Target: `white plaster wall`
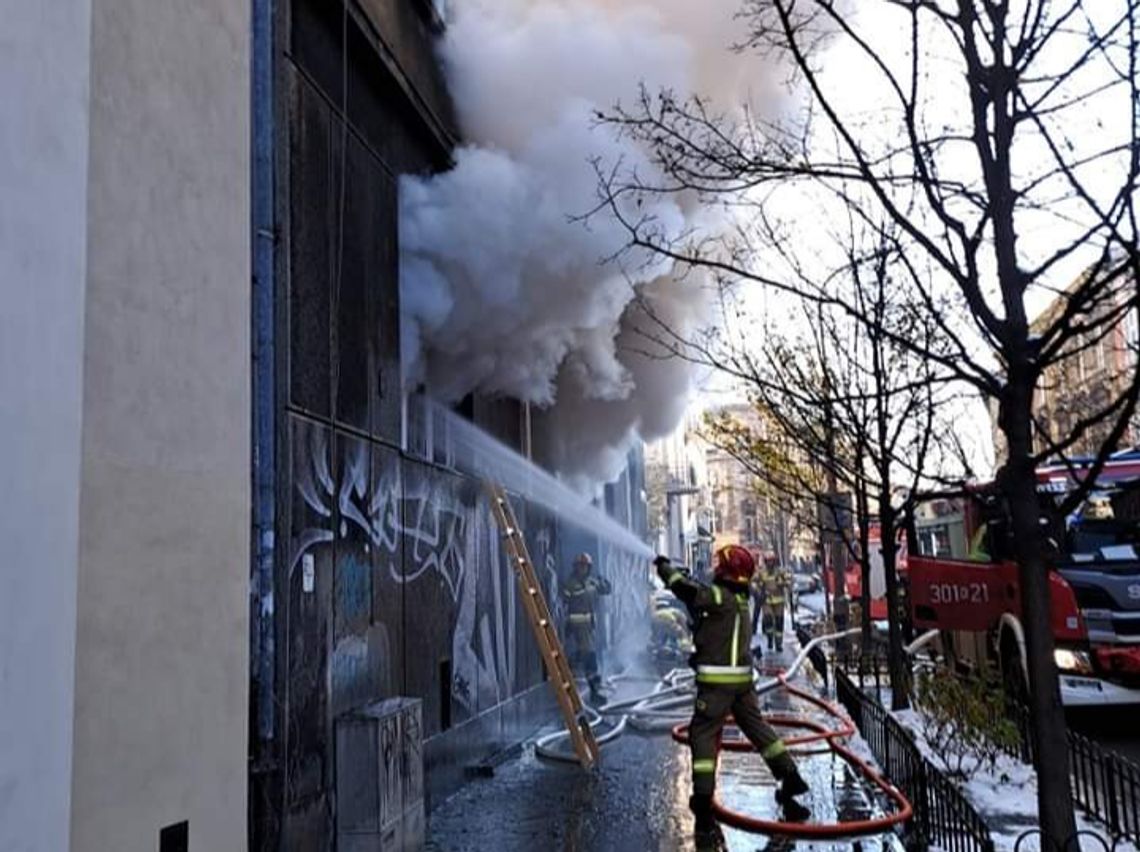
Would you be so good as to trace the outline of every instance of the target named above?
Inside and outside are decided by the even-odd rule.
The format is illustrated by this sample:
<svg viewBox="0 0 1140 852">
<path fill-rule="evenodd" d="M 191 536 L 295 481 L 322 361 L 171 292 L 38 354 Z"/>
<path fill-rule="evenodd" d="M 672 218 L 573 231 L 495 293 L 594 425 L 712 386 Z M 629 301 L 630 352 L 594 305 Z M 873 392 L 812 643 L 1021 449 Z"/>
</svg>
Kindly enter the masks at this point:
<svg viewBox="0 0 1140 852">
<path fill-rule="evenodd" d="M 0 585 L 0 850 L 7 852 L 59 852 L 66 849 L 69 825 L 79 489 L 88 122 L 89 0 L 0 1 L 0 267 Z"/>
<path fill-rule="evenodd" d="M 236 852 L 246 847 L 250 418 L 249 3 L 222 0 L 92 0 L 89 235 L 72 832 L 73 852 L 154 852 L 160 827 L 187 819 L 193 852 Z"/>
</svg>

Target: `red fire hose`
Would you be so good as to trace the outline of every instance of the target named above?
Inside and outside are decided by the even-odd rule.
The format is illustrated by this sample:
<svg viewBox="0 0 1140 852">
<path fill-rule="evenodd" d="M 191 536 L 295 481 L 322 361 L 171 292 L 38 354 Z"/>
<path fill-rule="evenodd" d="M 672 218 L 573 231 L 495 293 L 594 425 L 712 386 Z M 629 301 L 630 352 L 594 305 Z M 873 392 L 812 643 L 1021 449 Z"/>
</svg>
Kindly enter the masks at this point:
<svg viewBox="0 0 1140 852">
<path fill-rule="evenodd" d="M 912 805 L 899 790 L 891 784 L 867 762 L 840 742 L 855 733 L 854 727 L 834 705 L 806 691 L 788 684 L 783 676 L 779 676 L 780 685 L 791 694 L 820 708 L 841 724 L 834 729 L 821 723 L 792 716 L 767 716 L 768 722 L 781 727 L 805 728 L 815 733 L 789 738 L 784 743 L 790 746 L 826 741 L 831 749 L 855 768 L 870 782 L 880 789 L 897 806 L 893 812 L 880 817 L 835 823 L 801 823 L 758 819 L 727 807 L 717 799 L 713 801 L 716 815 L 721 822 L 747 832 L 809 840 L 855 837 L 881 833 L 909 820 L 913 813 Z M 721 748 L 731 751 L 754 751 L 752 744 L 743 739 L 724 742 Z M 688 724 L 676 725 L 672 732 L 675 741 L 688 744 Z"/>
</svg>

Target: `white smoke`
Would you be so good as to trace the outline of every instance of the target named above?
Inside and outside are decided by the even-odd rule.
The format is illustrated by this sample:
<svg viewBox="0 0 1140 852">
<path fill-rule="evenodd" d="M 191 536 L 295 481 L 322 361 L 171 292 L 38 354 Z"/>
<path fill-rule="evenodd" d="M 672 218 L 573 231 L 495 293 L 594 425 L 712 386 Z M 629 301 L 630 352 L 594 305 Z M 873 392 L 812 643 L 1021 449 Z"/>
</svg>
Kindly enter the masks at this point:
<svg viewBox="0 0 1140 852">
<path fill-rule="evenodd" d="M 627 232 L 603 213 L 578 221 L 597 201 L 596 161 L 652 178 L 653 167 L 641 149 L 594 120 L 597 113 L 637 97 L 639 87 L 705 96 L 727 109 L 758 100 L 766 77 L 758 59 L 729 49 L 740 33 L 737 0 L 460 0 L 440 48 L 466 144 L 456 154 L 454 169 L 429 178 L 405 177 L 401 185 L 401 293 L 404 315 L 405 360 L 411 383 L 425 382 L 434 396 L 453 401 L 472 391 L 512 396 L 544 407 L 559 471 L 602 481 L 619 471 L 630 442 L 638 436 L 651 439 L 670 430 L 683 414 L 692 381 L 685 363 L 661 358 L 640 332 L 659 329 L 649 315 L 692 329 L 708 318 L 707 301 L 696 280 L 673 281 L 671 264 L 659 258 L 625 255 L 622 263 L 603 263 L 626 245 Z M 681 198 L 653 198 L 637 214 L 652 216 L 663 233 L 673 237 L 710 228 L 699 205 Z"/>
</svg>

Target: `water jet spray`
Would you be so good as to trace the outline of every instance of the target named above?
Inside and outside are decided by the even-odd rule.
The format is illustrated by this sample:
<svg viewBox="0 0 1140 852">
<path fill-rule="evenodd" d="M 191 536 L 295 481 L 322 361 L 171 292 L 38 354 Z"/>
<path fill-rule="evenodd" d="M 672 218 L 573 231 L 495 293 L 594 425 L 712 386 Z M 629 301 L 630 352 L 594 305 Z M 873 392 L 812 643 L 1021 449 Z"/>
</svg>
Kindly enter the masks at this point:
<svg viewBox="0 0 1140 852">
<path fill-rule="evenodd" d="M 465 473 L 503 486 L 506 490 L 548 510 L 563 520 L 590 532 L 599 538 L 632 555 L 651 559 L 654 553 L 645 542 L 556 477 L 477 426 L 436 401 L 426 400 L 427 414 L 434 422 L 443 424 L 455 467 Z"/>
</svg>

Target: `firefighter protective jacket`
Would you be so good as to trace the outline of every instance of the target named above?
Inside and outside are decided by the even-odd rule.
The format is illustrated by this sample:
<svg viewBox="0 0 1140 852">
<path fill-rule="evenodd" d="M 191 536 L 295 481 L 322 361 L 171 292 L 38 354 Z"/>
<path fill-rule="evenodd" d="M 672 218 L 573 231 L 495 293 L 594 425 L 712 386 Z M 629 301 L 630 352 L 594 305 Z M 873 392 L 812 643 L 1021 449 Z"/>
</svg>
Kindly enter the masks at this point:
<svg viewBox="0 0 1140 852">
<path fill-rule="evenodd" d="M 598 596 L 609 595 L 612 589 L 610 583 L 604 578 L 589 575 L 583 580 L 572 577 L 563 584 L 562 595 L 566 602 L 567 621 L 569 625 L 577 627 L 592 627 L 594 623 L 594 614 Z"/>
<path fill-rule="evenodd" d="M 790 578 L 785 572 L 777 570 L 767 570 L 762 576 L 762 582 L 765 593 L 765 601 L 768 605 L 775 606 L 781 605 L 785 602 L 786 590 L 790 584 Z"/>
<path fill-rule="evenodd" d="M 753 669 L 750 656 L 751 626 L 749 615 L 749 599 L 747 587 L 736 587 L 717 581 L 710 585 L 692 580 L 672 566 L 664 562 L 657 565 L 658 574 L 667 587 L 686 605 L 694 622 L 693 639 L 695 650 L 690 661 L 696 671 L 698 684 L 747 684 L 753 681 Z"/>
</svg>

